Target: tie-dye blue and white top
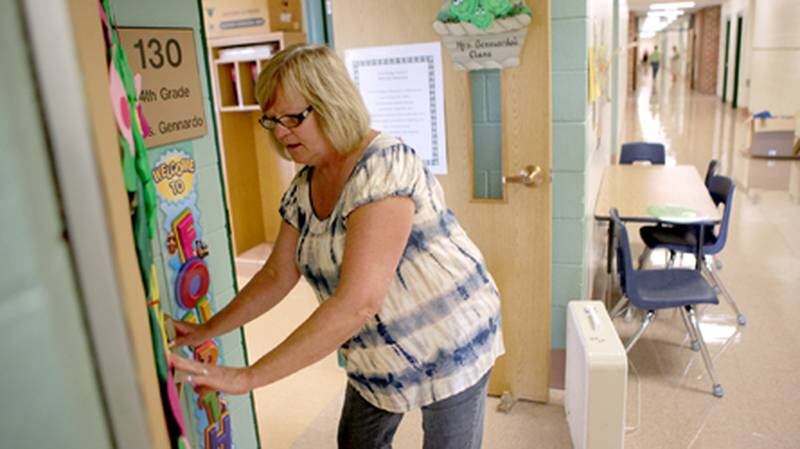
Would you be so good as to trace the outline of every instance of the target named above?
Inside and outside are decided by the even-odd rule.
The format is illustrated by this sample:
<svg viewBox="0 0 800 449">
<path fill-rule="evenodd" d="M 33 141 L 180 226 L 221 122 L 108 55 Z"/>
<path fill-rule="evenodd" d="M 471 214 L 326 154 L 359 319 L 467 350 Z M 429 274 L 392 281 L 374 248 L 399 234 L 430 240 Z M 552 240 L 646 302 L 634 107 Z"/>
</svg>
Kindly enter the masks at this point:
<svg viewBox="0 0 800 449">
<path fill-rule="evenodd" d="M 504 353 L 498 289 L 486 268 L 481 252 L 468 237 L 450 210 L 446 207 L 442 188 L 412 149 L 394 138 L 381 134 L 370 143 L 351 173 L 330 216 L 323 220 L 316 216 L 311 205 L 309 184 L 312 171 L 308 166 L 299 171 L 282 199 L 280 212 L 284 220 L 299 231 L 296 259 L 299 269 L 322 303 L 335 293 L 337 287 L 347 232 L 347 217 L 358 207 L 387 197 L 402 196 L 411 198 L 416 205 L 409 239 L 379 312 L 368 321 L 359 332 L 340 348 L 350 384 L 369 402 L 379 408 L 394 412 L 403 412 L 430 404 L 461 392 L 473 385 L 491 369 L 496 358 Z"/>
</svg>

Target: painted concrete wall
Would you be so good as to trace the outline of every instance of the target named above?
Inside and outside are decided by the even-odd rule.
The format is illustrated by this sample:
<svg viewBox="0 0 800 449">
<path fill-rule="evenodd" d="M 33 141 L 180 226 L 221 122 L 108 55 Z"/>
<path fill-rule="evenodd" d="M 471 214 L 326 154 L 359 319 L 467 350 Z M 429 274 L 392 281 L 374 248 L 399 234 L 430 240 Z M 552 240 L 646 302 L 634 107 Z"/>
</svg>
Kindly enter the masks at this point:
<svg viewBox="0 0 800 449">
<path fill-rule="evenodd" d="M 775 114 L 792 114 L 800 117 L 800 79 L 800 14 L 800 2 L 793 0 L 756 1 L 754 10 L 750 76 L 749 109 L 754 112 L 768 110 Z"/>
<path fill-rule="evenodd" d="M 752 112 L 768 110 L 775 114 L 788 114 L 800 116 L 800 90 L 791 87 L 797 86 L 800 81 L 800 28 L 796 27 L 800 20 L 800 3 L 793 0 L 776 0 L 766 1 L 744 0 L 726 0 L 722 6 L 720 49 L 719 79 L 722 80 L 725 37 L 724 29 L 726 20 L 731 19 L 731 36 L 729 45 L 728 86 L 727 99 L 732 99 L 735 62 L 736 17 L 740 14 L 743 18 L 742 60 L 740 70 L 739 97 L 739 105 L 747 108 Z M 717 93 L 722 96 L 721 80 Z"/>
<path fill-rule="evenodd" d="M 624 127 L 625 123 L 623 115 L 628 94 L 627 86 L 629 81 L 628 64 L 628 43 L 634 42 L 629 37 L 629 11 L 625 1 L 614 1 L 613 23 L 612 64 L 611 80 L 612 86 L 612 123 L 611 150 L 612 158 L 616 153 L 624 134 Z"/>
<path fill-rule="evenodd" d="M 566 305 L 569 300 L 590 298 L 598 250 L 594 244 L 598 231 L 593 215 L 594 204 L 604 170 L 611 158 L 612 141 L 616 141 L 621 129 L 619 115 L 615 120 L 612 99 L 615 94 L 620 105 L 625 103 L 625 69 L 614 73 L 612 69 L 614 54 L 620 55 L 619 63 L 626 67 L 626 52 L 613 50 L 627 44 L 627 3 L 622 0 L 561 0 L 553 3 L 552 28 L 553 79 L 552 86 L 553 110 L 553 245 L 552 348 L 559 351 L 565 348 Z M 593 48 L 596 56 L 595 62 L 603 66 L 599 73 L 603 87 L 601 97 L 593 103 L 589 103 L 588 83 L 589 71 L 589 48 Z M 614 18 L 615 8 L 619 19 L 616 28 Z M 624 111 L 624 107 L 618 107 L 617 112 Z"/>
<path fill-rule="evenodd" d="M 605 226 L 596 222 L 593 217 L 595 202 L 605 168 L 611 163 L 612 155 L 616 153 L 612 146 L 612 133 L 613 114 L 611 92 L 611 87 L 616 81 L 609 75 L 604 83 L 608 84 L 600 98 L 589 106 L 590 125 L 588 129 L 588 143 L 585 181 L 586 179 L 584 217 L 585 223 L 583 228 L 585 243 L 584 251 L 585 265 L 583 274 L 587 287 L 587 298 L 599 299 L 594 279 L 604 266 L 604 254 L 602 246 L 597 242 L 604 242 Z M 615 0 L 593 0 L 588 2 L 590 6 L 589 15 L 595 29 L 589 44 L 603 54 L 603 60 L 612 61 L 614 50 L 613 45 L 615 31 L 613 25 L 614 20 L 613 16 Z"/>
<path fill-rule="evenodd" d="M 197 164 L 196 181 L 203 239 L 209 246 L 210 256 L 206 259 L 211 276 L 212 308 L 217 311 L 226 306 L 235 295 L 235 280 L 220 168 L 213 120 L 212 95 L 209 89 L 208 74 L 205 67 L 206 53 L 202 35 L 202 26 L 198 1 L 189 0 L 173 0 L 166 2 L 155 0 L 111 0 L 111 9 L 120 27 L 181 27 L 194 29 L 197 54 L 205 115 L 209 132 L 206 136 L 194 140 L 148 149 L 151 165 L 169 150 L 178 149 L 194 157 Z M 258 447 L 251 395 L 226 395 L 231 413 L 234 440 L 238 449 Z M 225 364 L 239 366 L 247 364 L 242 331 L 235 331 L 221 337 L 220 355 Z M 168 293 L 170 301 L 174 301 L 172 290 L 165 276 L 164 263 L 159 271 L 162 294 Z M 164 253 L 165 244 L 162 238 L 157 244 L 162 260 L 166 261 L 171 256 Z"/>
<path fill-rule="evenodd" d="M 589 121 L 587 104 L 589 23 L 586 0 L 559 0 L 552 3 L 552 47 L 553 161 L 553 179 L 552 316 L 551 345 L 554 350 L 565 349 L 566 304 L 569 300 L 583 298 L 586 290 L 583 272 L 584 268 L 585 184 Z"/>
<path fill-rule="evenodd" d="M 17 2 L 0 2 L 0 80 L 0 194 L 0 251 L 4 258 L 0 275 L 0 393 L 3 405 L 0 415 L 0 446 L 7 448 L 54 448 L 75 449 L 112 446 L 83 316 L 68 243 L 64 236 L 64 227 L 37 100 L 35 83 Z"/>
</svg>

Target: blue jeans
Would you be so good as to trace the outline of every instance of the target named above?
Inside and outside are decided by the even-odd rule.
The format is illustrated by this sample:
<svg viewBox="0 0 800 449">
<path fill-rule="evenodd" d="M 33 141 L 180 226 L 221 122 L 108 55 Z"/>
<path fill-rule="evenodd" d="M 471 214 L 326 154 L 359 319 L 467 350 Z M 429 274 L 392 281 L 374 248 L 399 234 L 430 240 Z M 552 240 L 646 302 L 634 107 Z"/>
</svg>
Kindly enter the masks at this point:
<svg viewBox="0 0 800 449">
<path fill-rule="evenodd" d="M 482 441 L 489 372 L 475 384 L 464 391 L 455 395 L 422 407 L 424 438 L 424 449 L 480 449 Z M 358 392 L 348 384 L 338 432 L 338 449 L 391 449 L 394 435 L 404 415 L 400 413 L 389 412 L 375 407 L 362 398 Z"/>
</svg>

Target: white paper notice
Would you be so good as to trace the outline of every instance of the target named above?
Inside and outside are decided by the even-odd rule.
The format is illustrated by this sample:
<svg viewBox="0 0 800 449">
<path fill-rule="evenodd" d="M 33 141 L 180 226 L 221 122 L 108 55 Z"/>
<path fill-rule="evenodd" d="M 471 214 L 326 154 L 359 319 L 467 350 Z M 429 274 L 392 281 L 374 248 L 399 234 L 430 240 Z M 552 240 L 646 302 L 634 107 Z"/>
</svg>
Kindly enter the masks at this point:
<svg viewBox="0 0 800 449">
<path fill-rule="evenodd" d="M 346 64 L 352 78 L 358 87 L 371 115 L 373 128 L 397 137 L 414 149 L 433 174 L 447 174 L 445 122 L 443 98 L 443 83 L 440 42 L 420 44 L 352 49 L 345 51 Z"/>
</svg>

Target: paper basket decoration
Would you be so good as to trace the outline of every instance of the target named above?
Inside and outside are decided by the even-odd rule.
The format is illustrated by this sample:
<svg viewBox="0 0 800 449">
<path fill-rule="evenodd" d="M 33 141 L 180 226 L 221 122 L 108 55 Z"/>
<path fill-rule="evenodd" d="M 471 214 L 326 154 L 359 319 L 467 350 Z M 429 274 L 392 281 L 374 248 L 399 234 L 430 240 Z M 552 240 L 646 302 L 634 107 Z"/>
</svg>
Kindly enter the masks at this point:
<svg viewBox="0 0 800 449">
<path fill-rule="evenodd" d="M 441 37 L 457 70 L 500 69 L 520 65 L 520 55 L 531 19 L 532 11 L 520 0 L 449 0 L 444 3 L 432 27 Z"/>
</svg>

